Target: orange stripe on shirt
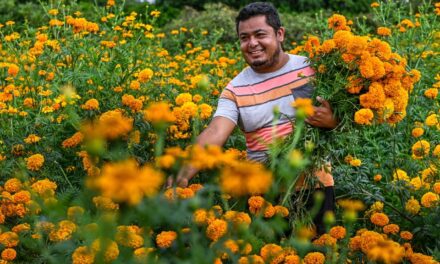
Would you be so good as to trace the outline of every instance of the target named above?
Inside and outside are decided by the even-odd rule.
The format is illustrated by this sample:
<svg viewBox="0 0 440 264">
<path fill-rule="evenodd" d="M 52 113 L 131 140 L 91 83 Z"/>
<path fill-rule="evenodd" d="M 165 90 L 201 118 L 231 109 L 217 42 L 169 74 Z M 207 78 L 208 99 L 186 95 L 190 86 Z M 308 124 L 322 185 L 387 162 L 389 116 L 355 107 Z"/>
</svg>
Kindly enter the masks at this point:
<svg viewBox="0 0 440 264">
<path fill-rule="evenodd" d="M 263 151 L 268 149 L 268 145 L 272 142 L 274 138 L 278 138 L 283 137 L 291 133 L 293 129 L 291 122 L 289 122 L 273 127 L 266 127 L 253 132 L 245 133 L 246 143 L 248 149 L 252 151 Z"/>
</svg>

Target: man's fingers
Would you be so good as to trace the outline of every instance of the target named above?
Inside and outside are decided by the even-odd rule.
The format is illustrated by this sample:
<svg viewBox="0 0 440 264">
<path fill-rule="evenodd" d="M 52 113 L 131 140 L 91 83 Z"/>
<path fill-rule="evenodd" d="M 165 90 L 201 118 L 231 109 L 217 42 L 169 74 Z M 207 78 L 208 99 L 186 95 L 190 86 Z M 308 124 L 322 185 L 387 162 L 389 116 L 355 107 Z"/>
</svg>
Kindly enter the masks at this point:
<svg viewBox="0 0 440 264">
<path fill-rule="evenodd" d="M 167 189 L 172 187 L 174 180 L 173 182 L 173 177 L 171 176 L 170 175 L 167 179 L 166 183 L 166 187 Z"/>
<path fill-rule="evenodd" d="M 177 186 L 181 187 L 182 188 L 186 188 L 188 185 L 188 179 L 184 177 L 178 177 L 176 180 Z"/>
<path fill-rule="evenodd" d="M 319 96 L 317 98 L 318 103 L 319 101 L 323 107 L 327 108 L 331 108 L 330 105 L 330 103 L 326 100 Z"/>
</svg>

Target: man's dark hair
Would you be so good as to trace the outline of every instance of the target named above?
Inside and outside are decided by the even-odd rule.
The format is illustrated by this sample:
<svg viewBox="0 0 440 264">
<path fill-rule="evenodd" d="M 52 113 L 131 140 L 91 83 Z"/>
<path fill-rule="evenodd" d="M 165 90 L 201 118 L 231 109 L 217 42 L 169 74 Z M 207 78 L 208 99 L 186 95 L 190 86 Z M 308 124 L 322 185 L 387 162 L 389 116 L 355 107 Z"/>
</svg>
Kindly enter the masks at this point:
<svg viewBox="0 0 440 264">
<path fill-rule="evenodd" d="M 247 5 L 241 9 L 236 19 L 236 30 L 238 34 L 239 23 L 248 19 L 252 17 L 263 15 L 266 17 L 266 23 L 273 28 L 276 33 L 281 26 L 281 22 L 278 13 L 276 9 L 271 3 L 267 2 L 255 2 Z"/>
</svg>

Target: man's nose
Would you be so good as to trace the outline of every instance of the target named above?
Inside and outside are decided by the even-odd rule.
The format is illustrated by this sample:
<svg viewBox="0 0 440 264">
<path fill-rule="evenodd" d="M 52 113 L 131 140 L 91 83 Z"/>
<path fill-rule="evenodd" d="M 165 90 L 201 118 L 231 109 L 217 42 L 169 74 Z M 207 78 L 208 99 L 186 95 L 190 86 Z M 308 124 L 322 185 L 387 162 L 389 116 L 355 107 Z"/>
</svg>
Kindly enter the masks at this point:
<svg viewBox="0 0 440 264">
<path fill-rule="evenodd" d="M 251 36 L 249 40 L 249 45 L 250 47 L 254 47 L 258 45 L 258 40 L 254 37 Z"/>
</svg>

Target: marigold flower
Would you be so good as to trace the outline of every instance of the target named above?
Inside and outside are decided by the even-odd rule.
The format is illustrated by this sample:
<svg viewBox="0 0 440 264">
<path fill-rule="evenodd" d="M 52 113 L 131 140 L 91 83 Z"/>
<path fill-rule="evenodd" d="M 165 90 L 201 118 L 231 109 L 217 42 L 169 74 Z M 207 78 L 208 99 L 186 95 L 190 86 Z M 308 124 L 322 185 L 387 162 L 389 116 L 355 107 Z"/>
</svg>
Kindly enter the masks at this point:
<svg viewBox="0 0 440 264">
<path fill-rule="evenodd" d="M 1 256 L 3 260 L 8 261 L 13 261 L 16 257 L 17 254 L 15 250 L 11 248 L 7 248 L 5 249 L 1 252 Z"/>
<path fill-rule="evenodd" d="M 5 191 L 12 193 L 14 193 L 20 191 L 22 187 L 22 184 L 20 180 L 16 178 L 13 178 L 9 179 L 5 182 L 4 187 Z"/>
<path fill-rule="evenodd" d="M 388 224 L 389 223 L 389 219 L 387 215 L 383 213 L 375 213 L 370 217 L 370 221 L 374 224 L 378 226 L 384 226 Z"/>
<path fill-rule="evenodd" d="M 206 230 L 206 233 L 207 237 L 213 241 L 216 241 L 225 235 L 228 229 L 227 228 L 228 226 L 226 221 L 220 219 L 216 219 L 216 220 L 209 224 Z"/>
<path fill-rule="evenodd" d="M 261 256 L 257 255 L 249 255 L 251 256 L 246 256 L 240 257 L 239 261 L 237 262 L 240 264 L 265 264 L 265 262 L 263 258 Z"/>
<path fill-rule="evenodd" d="M 16 203 L 21 203 L 25 204 L 29 202 L 31 199 L 31 195 L 29 191 L 22 190 L 20 191 L 19 191 L 12 196 L 12 200 Z"/>
<path fill-rule="evenodd" d="M 104 239 L 97 239 L 92 243 L 91 247 L 96 256 L 100 256 L 100 251 L 102 255 L 103 253 L 103 260 L 107 263 L 109 263 L 117 259 L 119 255 L 119 249 L 117 244 L 115 241 Z"/>
<path fill-rule="evenodd" d="M 228 221 L 233 223 L 235 227 L 242 226 L 248 227 L 251 223 L 251 221 L 252 221 L 250 217 L 247 213 L 234 211 L 227 211 L 223 216 L 224 219 Z"/>
<path fill-rule="evenodd" d="M 27 138 L 24 139 L 25 143 L 30 144 L 36 143 L 40 141 L 41 139 L 42 138 L 34 134 L 30 134 Z"/>
<path fill-rule="evenodd" d="M 309 98 L 298 98 L 293 101 L 292 103 L 292 107 L 298 109 L 296 110 L 305 114 L 305 116 L 312 116 L 314 113 L 314 108 L 312 102 L 313 101 Z"/>
<path fill-rule="evenodd" d="M 81 104 L 81 108 L 85 110 L 98 110 L 99 108 L 99 101 L 93 98 L 88 100 L 82 105 Z"/>
<path fill-rule="evenodd" d="M 413 234 L 411 232 L 407 231 L 404 231 L 400 232 L 400 237 L 403 239 L 407 240 L 411 240 L 413 238 Z"/>
<path fill-rule="evenodd" d="M 420 210 L 420 205 L 418 201 L 412 197 L 408 200 L 405 205 L 405 210 L 410 213 L 414 215 L 418 214 L 418 213 Z"/>
<path fill-rule="evenodd" d="M 382 175 L 378 174 L 377 173 L 374 177 L 374 181 L 377 182 L 378 182 L 382 179 Z"/>
<path fill-rule="evenodd" d="M 152 104 L 148 106 L 144 113 L 144 120 L 145 120 L 154 124 L 169 123 L 175 122 L 176 118 L 170 110 L 169 106 L 167 103 L 163 102 L 158 102 Z"/>
<path fill-rule="evenodd" d="M 210 118 L 212 113 L 212 107 L 210 105 L 203 103 L 198 106 L 198 109 L 200 118 L 205 120 L 206 119 Z"/>
<path fill-rule="evenodd" d="M 363 108 L 355 112 L 355 114 L 354 119 L 357 124 L 364 125 L 371 125 L 374 117 L 374 114 L 372 110 L 367 108 Z"/>
<path fill-rule="evenodd" d="M 148 166 L 138 167 L 136 161 L 130 159 L 130 160 L 123 161 L 111 164 L 105 164 L 100 175 L 90 180 L 91 186 L 95 187 L 102 192 L 103 196 L 108 197 L 117 202 L 127 202 L 132 205 L 139 203 L 144 196 L 152 196 L 156 194 L 164 181 L 164 177 L 160 172 L 156 171 Z"/>
<path fill-rule="evenodd" d="M 425 123 L 428 126 L 435 126 L 439 124 L 438 117 L 436 114 L 432 114 L 430 115 L 426 118 Z"/>
<path fill-rule="evenodd" d="M 19 243 L 20 242 L 19 237 L 15 232 L 11 232 L 9 231 L 0 234 L 0 244 L 8 248 L 11 248 L 17 246 Z"/>
<path fill-rule="evenodd" d="M 97 125 L 98 135 L 101 135 L 109 139 L 115 139 L 121 136 L 125 136 L 132 130 L 133 124 L 133 119 L 123 116 L 122 112 L 117 110 L 111 110 L 113 111 L 108 111 L 102 114 L 99 118 Z"/>
<path fill-rule="evenodd" d="M 413 131 L 411 132 L 412 136 L 416 138 L 421 137 L 424 133 L 424 132 L 423 128 L 417 127 L 411 130 Z"/>
<path fill-rule="evenodd" d="M 72 263 L 75 264 L 92 264 L 94 263 L 95 255 L 93 251 L 87 247 L 86 246 L 82 246 L 75 249 L 75 250 L 72 255 Z"/>
<path fill-rule="evenodd" d="M 156 243 L 159 248 L 167 248 L 171 247 L 172 243 L 176 240 L 177 236 L 177 233 L 174 231 L 162 231 L 161 233 L 157 235 L 156 239 Z"/>
<path fill-rule="evenodd" d="M 350 29 L 347 25 L 347 21 L 345 17 L 342 15 L 337 14 L 333 14 L 329 19 L 328 17 L 328 28 L 336 31 L 343 30 L 350 31 Z"/>
<path fill-rule="evenodd" d="M 421 201 L 422 206 L 429 208 L 432 207 L 438 203 L 439 199 L 439 195 L 435 193 L 431 192 L 427 192 L 422 196 Z"/>
<path fill-rule="evenodd" d="M 264 169 L 262 165 L 257 163 L 242 161 L 226 167 L 222 170 L 220 176 L 220 186 L 222 191 L 233 196 L 243 196 L 249 194 L 262 194 L 268 191 L 271 185 L 272 181 L 272 176 L 270 172 Z"/>
<path fill-rule="evenodd" d="M 413 144 L 412 149 L 412 153 L 417 157 L 423 157 L 429 154 L 430 148 L 430 144 L 428 141 L 424 140 L 420 140 Z"/>
<path fill-rule="evenodd" d="M 81 143 L 83 141 L 84 137 L 84 136 L 82 132 L 76 132 L 74 135 L 69 138 L 64 140 L 62 143 L 62 147 L 65 148 L 71 148 L 75 147 Z"/>
<path fill-rule="evenodd" d="M 439 194 L 440 194 L 440 182 L 436 182 L 433 186 L 432 189 L 434 192 L 434 193 Z"/>
<path fill-rule="evenodd" d="M 356 158 L 357 159 L 354 159 L 350 161 L 350 165 L 354 167 L 358 167 L 361 166 L 362 162 L 361 160 Z"/>
<path fill-rule="evenodd" d="M 40 170 L 43 165 L 45 160 L 43 155 L 39 154 L 35 154 L 27 158 L 27 168 L 32 171 L 36 171 Z"/>
<path fill-rule="evenodd" d="M 405 249 L 397 243 L 391 240 L 380 240 L 373 244 L 373 245 L 366 253 L 369 260 L 377 262 L 386 263 L 401 263 L 403 258 L 405 254 Z"/>
<path fill-rule="evenodd" d="M 144 83 L 151 79 L 153 77 L 154 73 L 151 69 L 147 68 L 145 69 L 144 69 L 140 72 L 139 72 L 138 76 L 138 80 L 140 83 Z"/>
<path fill-rule="evenodd" d="M 377 2 L 372 2 L 374 3 L 371 3 L 370 7 L 375 8 L 379 7 L 381 5 Z"/>
<path fill-rule="evenodd" d="M 342 226 L 334 226 L 329 230 L 329 234 L 333 237 L 339 240 L 340 239 L 344 238 L 346 235 L 346 229 Z"/>
<path fill-rule="evenodd" d="M 435 99 L 437 97 L 438 93 L 438 89 L 436 88 L 430 88 L 426 90 L 425 89 L 424 96 L 430 99 Z"/>
<path fill-rule="evenodd" d="M 136 248 L 134 249 L 139 248 L 143 246 L 144 242 L 143 238 L 140 234 L 140 229 L 136 226 L 118 226 L 117 229 L 116 238 L 116 242 L 120 245 L 127 247 Z"/>
<path fill-rule="evenodd" d="M 8 75 L 15 77 L 18 73 L 20 69 L 19 68 L 18 66 L 14 64 L 10 64 L 8 68 Z"/>
<path fill-rule="evenodd" d="M 337 239 L 328 234 L 323 234 L 317 239 L 313 241 L 313 244 L 317 246 L 332 246 L 336 245 L 337 241 Z"/>
<path fill-rule="evenodd" d="M 274 244 L 265 244 L 260 250 L 260 254 L 263 259 L 268 263 L 281 263 L 282 259 L 283 261 L 284 255 L 283 249 L 281 246 Z"/>
<path fill-rule="evenodd" d="M 429 256 L 419 253 L 414 253 L 412 254 L 407 254 L 408 258 L 409 259 L 411 263 L 419 264 L 426 263 L 436 263 L 436 262 L 433 257 L 434 256 Z M 440 10 L 439 13 L 440 15 Z"/>
<path fill-rule="evenodd" d="M 50 180 L 46 178 L 47 179 L 40 180 L 36 182 L 31 185 L 32 190 L 38 194 L 43 197 L 50 197 L 54 196 L 55 192 L 55 190 L 57 187 L 56 183 L 51 181 Z"/>
<path fill-rule="evenodd" d="M 310 252 L 305 256 L 303 260 L 304 264 L 323 264 L 325 261 L 325 255 L 320 252 Z"/>
<path fill-rule="evenodd" d="M 405 181 L 409 181 L 409 178 L 406 172 L 400 169 L 396 169 L 393 173 L 393 177 L 394 181 L 401 180 Z"/>
<path fill-rule="evenodd" d="M 398 233 L 400 229 L 398 225 L 394 224 L 388 224 L 383 227 L 383 232 L 386 234 L 396 234 Z"/>
<path fill-rule="evenodd" d="M 181 106 L 185 103 L 187 102 L 191 102 L 193 99 L 192 100 L 192 95 L 189 93 L 183 93 L 179 94 L 176 98 L 175 101 L 177 105 Z"/>
<path fill-rule="evenodd" d="M 389 28 L 385 27 L 378 27 L 377 30 L 377 34 L 381 36 L 390 36 L 391 34 L 391 30 Z"/>
<path fill-rule="evenodd" d="M 287 217 L 289 215 L 289 211 L 288 208 L 285 207 L 280 205 L 278 205 L 274 206 L 274 207 L 276 214 L 281 216 L 282 217 Z"/>
</svg>

